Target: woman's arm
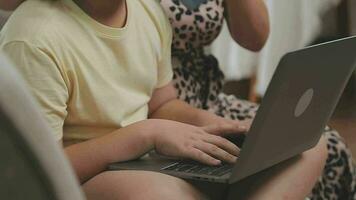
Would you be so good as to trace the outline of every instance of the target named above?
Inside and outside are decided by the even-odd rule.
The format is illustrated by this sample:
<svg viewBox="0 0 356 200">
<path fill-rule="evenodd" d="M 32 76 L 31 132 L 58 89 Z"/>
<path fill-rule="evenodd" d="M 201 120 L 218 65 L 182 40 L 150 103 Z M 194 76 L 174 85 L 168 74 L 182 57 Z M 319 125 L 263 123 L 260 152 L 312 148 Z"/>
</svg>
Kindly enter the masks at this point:
<svg viewBox="0 0 356 200">
<path fill-rule="evenodd" d="M 228 26 L 232 37 L 235 41 L 243 47 L 252 51 L 258 51 L 262 49 L 266 42 L 268 38 L 270 30 L 269 27 L 269 18 L 267 9 L 264 0 L 225 0 L 227 14 L 226 18 L 228 22 Z"/>
</svg>

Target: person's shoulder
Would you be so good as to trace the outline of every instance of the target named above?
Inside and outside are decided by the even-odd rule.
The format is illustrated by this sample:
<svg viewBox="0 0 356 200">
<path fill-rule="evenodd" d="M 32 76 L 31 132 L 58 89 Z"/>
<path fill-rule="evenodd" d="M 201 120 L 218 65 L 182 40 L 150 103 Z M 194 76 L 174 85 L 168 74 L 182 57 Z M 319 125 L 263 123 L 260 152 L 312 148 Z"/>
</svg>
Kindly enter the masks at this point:
<svg viewBox="0 0 356 200">
<path fill-rule="evenodd" d="M 1 32 L 0 36 L 2 44 L 14 41 L 21 41 L 31 43 L 37 43 L 45 41 L 50 41 L 58 36 L 65 30 L 63 26 L 64 26 L 69 17 L 64 11 L 64 7 L 61 5 L 60 1 L 40 0 L 27 0 L 19 7 L 15 10 L 6 23 Z"/>
</svg>

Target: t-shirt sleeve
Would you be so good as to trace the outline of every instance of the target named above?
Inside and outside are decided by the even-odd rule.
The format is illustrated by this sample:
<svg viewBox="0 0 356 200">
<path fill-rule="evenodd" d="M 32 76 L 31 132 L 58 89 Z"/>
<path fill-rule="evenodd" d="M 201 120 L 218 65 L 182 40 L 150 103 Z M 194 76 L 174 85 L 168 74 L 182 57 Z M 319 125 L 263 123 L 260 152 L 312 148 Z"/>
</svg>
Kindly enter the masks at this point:
<svg viewBox="0 0 356 200">
<path fill-rule="evenodd" d="M 170 83 L 173 77 L 172 63 L 171 56 L 172 33 L 172 29 L 167 17 L 165 16 L 164 15 L 164 19 L 162 31 L 161 36 L 162 34 L 162 54 L 161 58 L 159 62 L 158 71 L 158 80 L 156 88 L 160 88 L 165 86 L 169 83 Z"/>
<path fill-rule="evenodd" d="M 24 42 L 10 42 L 1 47 L 3 52 L 15 65 L 15 66 L 22 75 L 28 84 L 31 91 L 35 98 L 38 102 L 41 110 L 53 131 L 55 139 L 58 140 L 62 139 L 63 135 L 63 129 L 64 121 L 67 115 L 67 101 L 69 97 L 68 90 L 59 68 L 49 53 L 45 51 Z"/>
</svg>

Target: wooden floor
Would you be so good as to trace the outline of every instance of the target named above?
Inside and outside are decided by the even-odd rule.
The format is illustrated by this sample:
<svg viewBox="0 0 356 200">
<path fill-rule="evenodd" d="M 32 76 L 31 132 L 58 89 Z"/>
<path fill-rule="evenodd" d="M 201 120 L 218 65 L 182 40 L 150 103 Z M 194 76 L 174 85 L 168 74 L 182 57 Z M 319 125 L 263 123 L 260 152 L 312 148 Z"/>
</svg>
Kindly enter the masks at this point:
<svg viewBox="0 0 356 200">
<path fill-rule="evenodd" d="M 342 135 L 352 151 L 355 159 L 356 157 L 356 98 L 354 97 L 347 96 L 345 95 L 340 101 L 338 106 L 337 107 L 330 123 L 330 125 L 334 128 L 339 131 L 340 135 Z"/>
</svg>

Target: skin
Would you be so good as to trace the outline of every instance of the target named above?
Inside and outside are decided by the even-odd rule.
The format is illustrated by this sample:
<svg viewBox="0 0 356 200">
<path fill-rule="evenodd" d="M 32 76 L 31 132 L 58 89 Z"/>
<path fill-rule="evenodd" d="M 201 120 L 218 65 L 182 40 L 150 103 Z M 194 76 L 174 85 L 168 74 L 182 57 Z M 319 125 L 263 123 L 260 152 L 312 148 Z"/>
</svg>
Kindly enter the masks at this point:
<svg viewBox="0 0 356 200">
<path fill-rule="evenodd" d="M 0 9 L 8 11 L 11 11 L 17 8 L 23 1 L 24 0 L 0 0 Z"/>
<path fill-rule="evenodd" d="M 228 133 L 238 133 L 246 130 L 245 126 L 240 126 L 238 122 L 224 119 L 202 110 L 196 109 L 181 101 L 176 99 L 176 96 L 171 96 L 175 90 L 171 83 L 166 86 L 155 91 L 149 105 L 150 115 L 150 119 L 139 122 L 117 130 L 105 136 L 70 146 L 65 149 L 82 183 L 103 171 L 107 165 L 113 162 L 125 161 L 134 159 L 153 149 L 164 155 L 176 157 L 193 159 L 209 165 L 217 165 L 224 161 L 232 163 L 236 160 L 239 150 L 236 146 L 224 138 L 219 136 Z M 214 126 L 204 126 L 203 122 L 208 122 L 214 120 Z M 160 105 L 156 101 L 162 101 L 162 99 L 166 99 Z M 188 119 L 192 119 L 189 124 L 185 123 Z"/>
<path fill-rule="evenodd" d="M 232 37 L 238 44 L 247 49 L 255 52 L 261 50 L 265 44 L 268 38 L 270 30 L 269 29 L 269 18 L 267 9 L 264 0 L 225 0 L 226 9 L 228 13 L 226 17 L 228 26 Z"/>
<path fill-rule="evenodd" d="M 164 87 L 155 90 L 149 103 L 149 119 L 128 126 L 117 130 L 102 137 L 66 147 L 65 151 L 75 170 L 86 194 L 88 199 L 149 199 L 185 199 L 190 200 L 203 198 L 205 191 L 201 192 L 193 185 L 178 178 L 158 173 L 139 171 L 117 171 L 103 172 L 109 163 L 134 159 L 153 149 L 164 155 L 194 159 L 207 164 L 214 165 L 218 164 L 222 161 L 234 162 L 239 152 L 238 148 L 220 136 L 229 133 L 239 133 L 248 129 L 248 124 L 241 124 L 235 121 L 223 119 L 206 111 L 196 109 L 181 101 L 176 99 L 176 93 L 171 83 Z M 291 165 L 283 167 L 263 180 L 261 184 L 256 186 L 253 191 L 240 198 L 260 199 L 300 199 L 308 194 L 322 171 L 327 155 L 325 140 L 322 138 L 319 144 L 311 150 L 303 153 L 300 159 Z M 113 27 L 123 27 L 126 20 L 126 5 L 124 0 L 81 0 L 75 2 L 86 12 L 100 23 Z M 6 2 L 0 0 L 0 6 L 5 4 L 10 7 Z M 240 184 L 237 188 L 243 188 Z M 246 193 L 242 192 L 237 195 Z"/>
</svg>

